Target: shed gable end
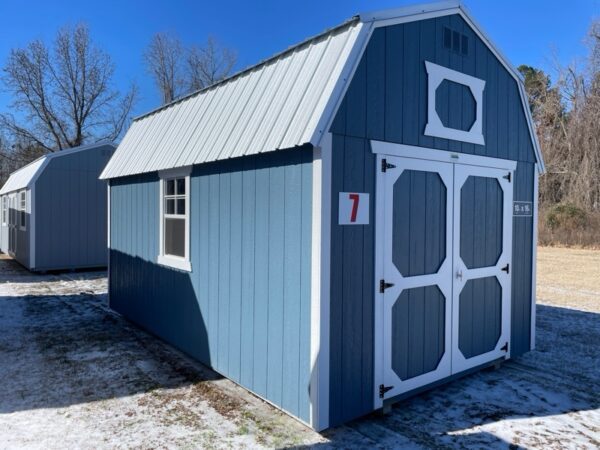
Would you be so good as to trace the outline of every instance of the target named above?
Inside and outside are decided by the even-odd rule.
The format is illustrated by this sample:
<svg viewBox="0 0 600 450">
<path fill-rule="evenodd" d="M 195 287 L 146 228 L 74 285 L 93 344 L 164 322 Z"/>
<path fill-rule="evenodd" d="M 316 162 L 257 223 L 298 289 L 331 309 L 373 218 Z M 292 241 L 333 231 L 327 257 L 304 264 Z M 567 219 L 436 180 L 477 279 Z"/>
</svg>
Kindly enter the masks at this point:
<svg viewBox="0 0 600 450">
<path fill-rule="evenodd" d="M 333 133 L 362 138 L 371 139 L 533 163 L 537 162 L 528 124 L 517 83 L 511 74 L 463 18 L 458 14 L 375 28 L 331 127 Z M 425 134 L 428 121 L 428 77 L 426 61 L 483 81 L 482 124 L 483 145 L 433 136 Z M 434 104 L 441 121 L 451 129 L 468 130 L 473 120 L 473 100 L 468 89 L 437 89 Z M 458 33 L 459 47 L 448 46 L 448 30 Z"/>
</svg>

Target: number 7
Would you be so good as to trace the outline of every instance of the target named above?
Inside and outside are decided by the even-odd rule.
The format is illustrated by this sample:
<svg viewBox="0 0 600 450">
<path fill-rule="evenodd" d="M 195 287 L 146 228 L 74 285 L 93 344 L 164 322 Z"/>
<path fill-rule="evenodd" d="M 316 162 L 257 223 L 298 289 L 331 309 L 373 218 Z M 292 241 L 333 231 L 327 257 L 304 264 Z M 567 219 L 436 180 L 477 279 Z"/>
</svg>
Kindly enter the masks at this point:
<svg viewBox="0 0 600 450">
<path fill-rule="evenodd" d="M 352 222 L 356 222 L 356 218 L 358 209 L 359 201 L 360 197 L 359 194 L 349 194 L 349 199 L 353 202 L 350 221 Z"/>
</svg>

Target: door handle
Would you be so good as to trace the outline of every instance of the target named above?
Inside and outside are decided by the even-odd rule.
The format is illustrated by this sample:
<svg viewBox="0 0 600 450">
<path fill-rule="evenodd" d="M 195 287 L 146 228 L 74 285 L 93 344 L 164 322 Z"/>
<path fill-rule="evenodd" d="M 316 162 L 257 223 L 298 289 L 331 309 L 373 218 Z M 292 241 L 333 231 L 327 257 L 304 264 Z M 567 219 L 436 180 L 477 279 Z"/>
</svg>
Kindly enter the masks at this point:
<svg viewBox="0 0 600 450">
<path fill-rule="evenodd" d="M 462 281 L 463 277 L 463 275 L 462 270 L 458 270 L 456 273 L 456 278 Z"/>
</svg>

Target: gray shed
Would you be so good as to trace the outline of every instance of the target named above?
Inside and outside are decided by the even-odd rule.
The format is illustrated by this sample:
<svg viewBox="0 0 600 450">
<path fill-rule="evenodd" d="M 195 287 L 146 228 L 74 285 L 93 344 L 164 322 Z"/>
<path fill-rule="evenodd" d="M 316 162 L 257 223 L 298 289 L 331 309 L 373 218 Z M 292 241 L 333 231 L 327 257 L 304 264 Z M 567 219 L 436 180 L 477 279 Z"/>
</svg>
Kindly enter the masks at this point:
<svg viewBox="0 0 600 450">
<path fill-rule="evenodd" d="M 106 202 L 107 194 L 106 182 L 97 179 L 116 148 L 114 144 L 104 142 L 61 151 L 43 156 L 14 172 L 0 190 L 0 251 L 10 255 L 29 270 L 38 271 L 102 267 L 107 266 L 107 232 L 106 228 L 107 212 Z"/>
</svg>

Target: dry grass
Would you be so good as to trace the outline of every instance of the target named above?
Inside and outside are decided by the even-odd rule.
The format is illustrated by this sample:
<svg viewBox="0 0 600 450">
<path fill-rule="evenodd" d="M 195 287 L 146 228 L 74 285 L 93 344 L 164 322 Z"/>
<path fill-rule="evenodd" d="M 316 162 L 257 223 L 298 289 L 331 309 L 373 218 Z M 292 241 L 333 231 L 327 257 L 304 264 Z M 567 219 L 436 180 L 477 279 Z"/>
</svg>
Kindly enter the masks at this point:
<svg viewBox="0 0 600 450">
<path fill-rule="evenodd" d="M 548 304 L 595 312 L 600 312 L 600 250 L 547 247 L 538 247 L 537 277 L 537 298 L 539 303 Z"/>
</svg>

